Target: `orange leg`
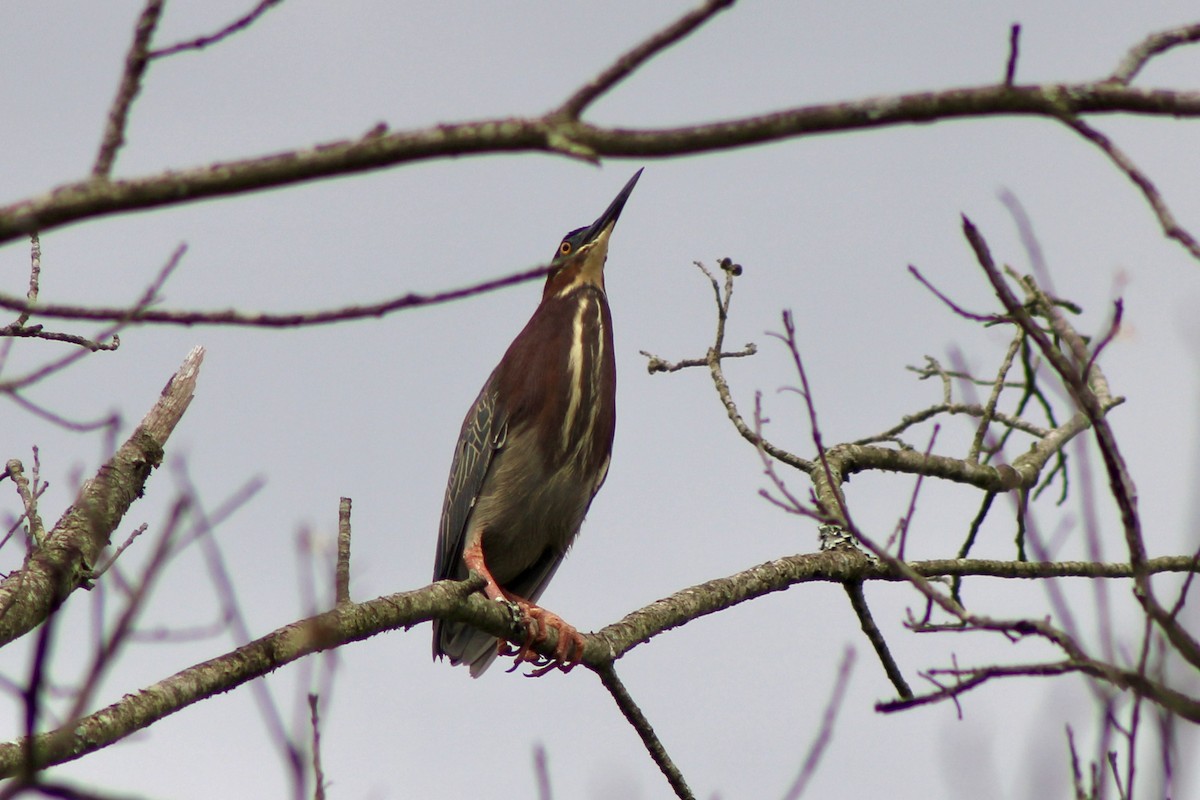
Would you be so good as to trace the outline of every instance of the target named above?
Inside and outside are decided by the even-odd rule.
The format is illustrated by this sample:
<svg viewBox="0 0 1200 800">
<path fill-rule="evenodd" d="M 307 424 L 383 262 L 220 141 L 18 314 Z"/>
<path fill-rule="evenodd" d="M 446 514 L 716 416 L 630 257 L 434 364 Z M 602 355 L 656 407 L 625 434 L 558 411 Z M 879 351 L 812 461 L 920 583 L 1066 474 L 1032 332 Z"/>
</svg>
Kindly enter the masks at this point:
<svg viewBox="0 0 1200 800">
<path fill-rule="evenodd" d="M 464 550 L 463 558 L 467 568 L 485 579 L 484 593 L 491 600 L 514 603 L 519 609 L 527 634 L 519 648 L 511 649 L 505 641 L 498 646 L 502 655 L 515 655 L 514 668 L 526 661 L 538 667 L 528 674 L 532 677 L 539 677 L 556 668 L 568 673 L 582 658 L 585 644 L 582 636 L 577 630 L 557 615 L 523 598 L 505 591 L 498 583 L 485 563 L 480 536 L 475 543 Z M 545 641 L 551 628 L 556 631 L 556 643 L 553 658 L 545 659 L 533 648 Z"/>
</svg>

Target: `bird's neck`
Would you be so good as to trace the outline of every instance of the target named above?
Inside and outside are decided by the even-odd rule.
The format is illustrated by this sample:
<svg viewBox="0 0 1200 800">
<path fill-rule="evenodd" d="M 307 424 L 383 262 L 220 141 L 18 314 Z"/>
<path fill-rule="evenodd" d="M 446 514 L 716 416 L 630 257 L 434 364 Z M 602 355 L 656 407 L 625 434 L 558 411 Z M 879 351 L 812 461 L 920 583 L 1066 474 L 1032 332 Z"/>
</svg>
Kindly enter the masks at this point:
<svg viewBox="0 0 1200 800">
<path fill-rule="evenodd" d="M 586 286 L 593 286 L 605 295 L 604 270 L 604 257 L 581 258 L 562 267 L 549 276 L 544 287 L 543 302 L 553 297 L 566 297 Z"/>
</svg>

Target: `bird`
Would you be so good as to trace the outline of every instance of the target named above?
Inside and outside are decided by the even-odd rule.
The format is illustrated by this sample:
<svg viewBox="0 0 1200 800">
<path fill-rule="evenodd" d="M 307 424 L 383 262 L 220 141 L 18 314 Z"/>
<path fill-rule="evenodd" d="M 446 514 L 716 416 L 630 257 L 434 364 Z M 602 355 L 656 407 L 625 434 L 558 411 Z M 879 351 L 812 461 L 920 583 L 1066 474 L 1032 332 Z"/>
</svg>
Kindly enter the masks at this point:
<svg viewBox="0 0 1200 800">
<path fill-rule="evenodd" d="M 514 669 L 527 661 L 536 667 L 528 674 L 538 676 L 556 668 L 567 672 L 583 658 L 584 639 L 573 626 L 536 604 L 579 532 L 586 513 L 607 476 L 615 430 L 615 370 L 612 319 L 605 288 L 604 271 L 612 231 L 643 171 L 639 169 L 594 223 L 568 232 L 561 240 L 550 263 L 540 303 L 490 375 L 464 418 L 454 454 L 441 513 L 433 580 L 465 580 L 471 571 L 483 578 L 486 598 L 510 603 L 526 634 L 519 648 L 459 621 L 433 620 L 433 653 L 435 660 L 447 657 L 453 665 L 468 664 L 472 678 L 481 675 L 500 654 L 515 655 Z M 554 658 L 542 659 L 534 650 L 553 628 L 557 634 Z"/>
</svg>

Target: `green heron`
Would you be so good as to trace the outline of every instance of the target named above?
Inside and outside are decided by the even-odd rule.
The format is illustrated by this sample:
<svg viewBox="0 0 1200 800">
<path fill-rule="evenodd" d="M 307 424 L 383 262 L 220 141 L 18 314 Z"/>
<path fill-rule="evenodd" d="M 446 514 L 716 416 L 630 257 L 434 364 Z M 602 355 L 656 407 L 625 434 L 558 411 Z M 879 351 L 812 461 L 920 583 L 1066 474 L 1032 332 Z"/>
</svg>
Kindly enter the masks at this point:
<svg viewBox="0 0 1200 800">
<path fill-rule="evenodd" d="M 526 631 L 524 643 L 513 652 L 492 636 L 462 623 L 434 620 L 433 657 L 448 656 L 452 664 L 469 663 L 472 677 L 481 675 L 500 652 L 516 655 L 516 664 L 540 660 L 531 646 L 544 640 L 551 628 L 557 632 L 555 656 L 530 674 L 540 675 L 555 667 L 568 671 L 582 657 L 584 641 L 576 629 L 536 604 L 579 531 L 587 510 L 607 475 L 615 426 L 615 367 L 611 316 L 605 293 L 604 270 L 611 233 L 640 175 L 639 169 L 594 224 L 568 233 L 557 246 L 539 305 L 489 377 L 464 420 L 453 459 L 440 522 L 433 580 L 466 579 L 470 570 L 484 578 L 487 598 L 514 604 Z"/>
</svg>

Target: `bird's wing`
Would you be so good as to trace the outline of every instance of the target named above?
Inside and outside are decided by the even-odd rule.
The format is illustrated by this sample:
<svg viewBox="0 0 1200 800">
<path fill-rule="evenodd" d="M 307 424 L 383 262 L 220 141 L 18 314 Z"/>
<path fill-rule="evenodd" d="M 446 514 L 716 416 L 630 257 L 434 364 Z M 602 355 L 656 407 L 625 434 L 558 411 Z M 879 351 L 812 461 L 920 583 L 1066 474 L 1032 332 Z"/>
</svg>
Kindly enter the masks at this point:
<svg viewBox="0 0 1200 800">
<path fill-rule="evenodd" d="M 466 543 L 467 522 L 478 499 L 496 452 L 503 446 L 507 430 L 507 421 L 504 414 L 498 411 L 493 381 L 489 378 L 464 420 L 450 472 L 439 529 L 434 575 L 434 580 L 466 578 L 466 570 L 461 557 Z"/>
</svg>

